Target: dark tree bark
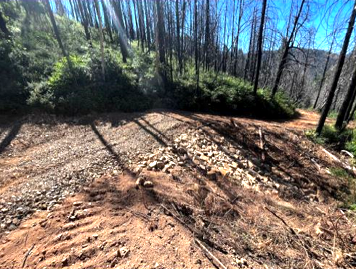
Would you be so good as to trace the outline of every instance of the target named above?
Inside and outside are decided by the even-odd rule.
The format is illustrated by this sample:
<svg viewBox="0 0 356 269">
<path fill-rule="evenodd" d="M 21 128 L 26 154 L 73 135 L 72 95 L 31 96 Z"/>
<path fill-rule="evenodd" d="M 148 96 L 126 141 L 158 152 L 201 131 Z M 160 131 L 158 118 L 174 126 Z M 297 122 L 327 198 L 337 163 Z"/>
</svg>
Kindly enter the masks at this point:
<svg viewBox="0 0 356 269">
<path fill-rule="evenodd" d="M 103 37 L 102 20 L 101 13 L 99 7 L 98 0 L 94 0 L 95 7 L 97 14 L 99 22 L 99 30 L 100 42 L 101 56 L 101 60 L 102 78 L 104 82 L 105 80 L 105 60 L 104 43 Z"/>
<path fill-rule="evenodd" d="M 233 70 L 233 75 L 236 76 L 237 76 L 237 69 L 239 54 L 239 40 L 241 28 L 241 22 L 243 14 L 243 0 L 240 0 L 239 11 L 238 23 L 237 28 L 236 44 L 235 53 L 234 63 Z"/>
<path fill-rule="evenodd" d="M 355 0 L 351 16 L 349 22 L 342 49 L 340 54 L 335 73 L 333 80 L 326 103 L 320 118 L 318 124 L 316 131 L 317 134 L 320 135 L 324 126 L 325 122 L 326 119 L 332 104 L 335 93 L 342 70 L 344 64 L 347 51 L 350 40 L 353 30 L 355 22 L 356 14 L 356 2 Z"/>
<path fill-rule="evenodd" d="M 253 41 L 254 37 L 255 21 L 255 9 L 253 14 L 254 14 L 251 24 L 251 32 L 249 42 L 249 48 L 247 56 L 247 59 L 245 64 L 244 75 L 244 80 L 246 80 L 250 74 L 249 73 L 251 69 L 251 60 L 253 52 Z"/>
<path fill-rule="evenodd" d="M 69 57 L 63 45 L 60 35 L 60 33 L 55 20 L 52 9 L 51 8 L 49 0 L 45 0 L 45 4 L 50 17 L 50 19 L 55 35 L 56 39 L 64 57 L 66 57 L 69 68 L 72 69 L 72 65 Z"/>
<path fill-rule="evenodd" d="M 140 28 L 141 40 L 142 40 L 141 47 L 142 51 L 144 51 L 144 44 L 146 41 L 146 34 L 144 22 L 144 15 L 142 6 L 142 2 L 141 1 L 137 1 L 136 6 L 137 4 L 138 19 Z"/>
<path fill-rule="evenodd" d="M 204 48 L 205 64 L 205 68 L 208 69 L 210 64 L 210 58 L 209 54 L 210 44 L 210 0 L 206 0 L 206 12 L 205 17 L 206 15 L 205 30 L 205 41 Z"/>
<path fill-rule="evenodd" d="M 80 0 L 76 1 L 78 2 L 79 11 L 81 15 L 82 20 L 82 24 L 84 28 L 85 33 L 87 41 L 90 41 L 91 39 L 88 24 L 88 20 L 86 12 L 85 12 L 82 4 Z M 91 41 L 90 44 L 91 46 Z"/>
<path fill-rule="evenodd" d="M 130 35 L 130 39 L 133 40 L 135 39 L 134 22 L 133 24 L 132 12 L 130 3 L 128 3 L 127 6 L 128 12 L 127 10 L 129 19 L 129 21 L 128 25 L 129 23 Z"/>
<path fill-rule="evenodd" d="M 198 39 L 198 5 L 197 0 L 194 0 L 194 37 L 195 55 L 195 63 L 196 77 L 197 83 L 196 88 L 198 93 L 199 85 L 199 58 Z"/>
<path fill-rule="evenodd" d="M 292 40 L 295 38 L 296 32 L 297 31 L 299 27 L 298 23 L 306 0 L 302 0 L 301 4 L 299 8 L 297 16 L 295 18 L 293 27 L 291 32 L 288 38 L 284 43 L 283 48 L 283 52 L 281 60 L 279 64 L 276 79 L 274 85 L 272 89 L 272 97 L 274 97 L 278 89 L 280 82 L 285 66 L 291 45 Z"/>
<path fill-rule="evenodd" d="M 149 9 L 148 10 L 147 0 L 144 0 L 144 4 L 146 19 L 147 38 L 147 42 L 148 50 L 150 50 L 151 44 L 151 27 Z"/>
<path fill-rule="evenodd" d="M 262 57 L 262 53 L 263 45 L 262 47 L 263 39 L 263 32 L 265 17 L 266 10 L 267 4 L 267 0 L 263 0 L 262 12 L 261 17 L 261 22 L 259 30 L 258 43 L 258 49 L 257 54 L 258 52 L 257 59 L 257 64 L 255 80 L 254 85 L 254 89 L 253 89 L 255 96 L 257 93 L 257 92 L 259 77 L 260 70 Z"/>
<path fill-rule="evenodd" d="M 163 81 L 164 86 L 166 89 L 167 83 L 166 73 L 165 66 L 165 42 L 164 23 L 163 12 L 161 4 L 161 0 L 157 0 L 155 1 L 156 5 L 157 18 L 156 23 L 156 35 L 157 57 L 157 70 Z"/>
<path fill-rule="evenodd" d="M 180 28 L 179 11 L 179 0 L 176 0 L 175 5 L 176 16 L 176 20 L 177 42 L 176 41 L 177 47 L 177 55 L 179 68 L 178 68 L 180 75 L 182 71 L 182 64 L 181 49 L 180 32 Z"/>
<path fill-rule="evenodd" d="M 335 124 L 335 128 L 339 130 L 343 129 L 343 125 L 348 116 L 347 112 L 351 110 L 352 109 L 349 109 L 350 106 L 351 108 L 354 101 L 356 92 L 356 68 L 355 68 L 348 90 L 345 97 L 344 98 L 342 105 L 338 114 L 337 119 Z"/>
<path fill-rule="evenodd" d="M 119 2 L 114 2 L 114 0 L 111 0 L 112 6 L 114 7 L 114 11 L 119 23 L 118 30 L 118 35 L 120 48 L 123 59 L 123 62 L 126 63 L 129 55 L 128 49 L 128 45 L 125 38 L 125 31 L 123 27 L 124 27 L 123 16 L 121 6 Z"/>
<path fill-rule="evenodd" d="M 101 3 L 103 8 L 104 20 L 107 31 L 110 39 L 111 43 L 113 43 L 113 38 L 112 34 L 111 23 L 109 19 L 108 14 L 107 7 L 105 5 L 104 0 L 101 0 Z"/>
</svg>

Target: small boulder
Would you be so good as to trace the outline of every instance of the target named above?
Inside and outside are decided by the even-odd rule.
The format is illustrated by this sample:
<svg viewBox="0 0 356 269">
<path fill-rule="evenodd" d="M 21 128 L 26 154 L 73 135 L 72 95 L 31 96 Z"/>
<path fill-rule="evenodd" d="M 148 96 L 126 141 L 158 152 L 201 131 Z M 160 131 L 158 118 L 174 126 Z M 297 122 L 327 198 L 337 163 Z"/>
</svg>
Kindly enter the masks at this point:
<svg viewBox="0 0 356 269">
<path fill-rule="evenodd" d="M 146 181 L 143 183 L 143 187 L 148 188 L 153 188 L 154 185 L 152 181 Z"/>
</svg>

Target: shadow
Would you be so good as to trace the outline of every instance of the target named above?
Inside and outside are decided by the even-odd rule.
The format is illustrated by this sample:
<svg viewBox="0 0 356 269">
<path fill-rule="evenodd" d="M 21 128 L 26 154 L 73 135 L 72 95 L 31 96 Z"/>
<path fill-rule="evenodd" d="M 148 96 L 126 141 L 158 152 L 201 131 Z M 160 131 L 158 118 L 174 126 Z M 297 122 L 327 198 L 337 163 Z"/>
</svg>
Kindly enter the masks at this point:
<svg viewBox="0 0 356 269">
<path fill-rule="evenodd" d="M 22 123 L 18 122 L 19 123 L 15 123 L 8 134 L 6 136 L 0 144 L 0 154 L 5 151 L 6 148 L 9 144 L 10 146 L 11 141 L 16 137 L 20 130 L 22 125 Z"/>
<path fill-rule="evenodd" d="M 283 186 L 283 190 L 278 194 L 285 199 L 290 199 L 305 200 L 305 193 L 316 193 L 318 189 L 325 191 L 333 198 L 337 198 L 337 193 L 341 183 L 331 179 L 333 177 L 323 174 L 315 173 L 315 168 L 310 160 L 312 158 L 319 159 L 299 143 L 294 142 L 284 133 L 283 128 L 279 129 L 274 128 L 270 129 L 267 127 L 263 129 L 265 137 L 265 145 L 267 149 L 265 152 L 265 160 L 261 161 L 261 150 L 259 144 L 258 124 L 242 123 L 236 121 L 232 122 L 220 121 L 216 118 L 209 119 L 210 115 L 200 115 L 184 113 L 178 115 L 188 119 L 183 120 L 171 114 L 163 113 L 167 116 L 186 123 L 195 128 L 201 129 L 207 137 L 217 145 L 219 150 L 225 153 L 232 160 L 237 160 L 222 143 L 216 139 L 209 129 L 213 130 L 220 136 L 224 137 L 231 145 L 240 149 L 240 155 L 247 159 L 263 171 L 265 164 L 276 169 L 269 172 L 271 180 Z M 220 189 L 224 190 L 225 194 L 228 194 L 230 188 L 223 185 L 219 184 Z M 321 159 L 320 164 L 330 168 L 330 164 Z M 295 135 L 301 135 L 292 131 L 291 133 Z M 293 187 L 297 187 L 297 191 Z"/>
<path fill-rule="evenodd" d="M 92 130 L 98 138 L 103 145 L 104 145 L 106 149 L 115 160 L 117 160 L 123 170 L 127 173 L 131 175 L 135 174 L 125 166 L 122 159 L 119 155 L 120 154 L 116 153 L 112 146 L 110 145 L 99 131 L 96 127 L 94 123 L 93 122 L 89 124 Z"/>
<path fill-rule="evenodd" d="M 146 132 L 152 136 L 159 144 L 166 147 L 168 145 L 160 136 L 164 137 L 167 141 L 168 140 L 159 130 L 154 127 L 149 123 L 146 120 L 142 119 L 149 127 L 155 131 L 155 132 L 152 131 L 137 120 L 136 119 L 132 121 L 135 123 Z M 157 132 L 158 134 L 154 133 Z"/>
</svg>

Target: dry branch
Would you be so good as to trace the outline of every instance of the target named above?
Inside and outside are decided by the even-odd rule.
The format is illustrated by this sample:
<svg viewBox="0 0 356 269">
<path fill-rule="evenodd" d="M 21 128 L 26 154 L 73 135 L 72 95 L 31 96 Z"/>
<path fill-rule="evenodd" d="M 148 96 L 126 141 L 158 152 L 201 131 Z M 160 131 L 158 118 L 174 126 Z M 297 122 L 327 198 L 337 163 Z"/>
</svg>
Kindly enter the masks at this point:
<svg viewBox="0 0 356 269">
<path fill-rule="evenodd" d="M 261 127 L 259 127 L 259 133 L 260 141 L 261 157 L 262 161 L 265 161 L 265 148 L 264 135 Z"/>
<path fill-rule="evenodd" d="M 201 241 L 196 238 L 195 237 L 195 241 L 199 247 L 203 250 L 204 254 L 206 255 L 209 260 L 211 260 L 214 265 L 218 268 L 223 269 L 227 269 L 227 267 L 214 255 L 205 247 Z"/>
<path fill-rule="evenodd" d="M 323 152 L 324 152 L 334 161 L 342 165 L 342 167 L 346 170 L 351 174 L 354 176 L 356 175 L 354 169 L 354 168 L 347 164 L 343 162 L 337 157 L 324 148 L 322 148 Z"/>
<path fill-rule="evenodd" d="M 33 249 L 35 245 L 32 245 L 32 246 L 26 253 L 24 257 L 23 263 L 22 264 L 22 268 L 24 268 L 27 260 Z"/>
</svg>

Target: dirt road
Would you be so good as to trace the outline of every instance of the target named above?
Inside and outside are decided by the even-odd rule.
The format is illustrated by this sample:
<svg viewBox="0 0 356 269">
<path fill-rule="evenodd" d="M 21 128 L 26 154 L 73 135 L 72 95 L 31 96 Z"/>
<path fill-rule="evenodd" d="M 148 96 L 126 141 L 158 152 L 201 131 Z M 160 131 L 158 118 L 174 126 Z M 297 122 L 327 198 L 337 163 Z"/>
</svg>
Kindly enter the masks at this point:
<svg viewBox="0 0 356 269">
<path fill-rule="evenodd" d="M 319 115 L 301 110 L 299 119 L 283 122 L 273 122 L 198 114 L 156 111 L 142 114 L 123 114 L 95 115 L 78 118 L 56 118 L 49 116 L 32 116 L 10 121 L 4 119 L 0 125 L 0 268 L 96 268 L 100 267 L 131 268 L 206 268 L 224 265 L 230 268 L 335 268 L 342 266 L 349 268 L 355 265 L 356 259 L 352 254 L 355 249 L 356 238 L 355 229 L 348 217 L 335 207 L 343 189 L 348 188 L 348 181 L 329 175 L 328 169 L 337 165 L 322 152 L 319 146 L 313 144 L 304 137 L 303 131 L 314 127 Z M 140 177 L 152 184 L 153 188 L 137 187 L 135 182 Z"/>
</svg>

